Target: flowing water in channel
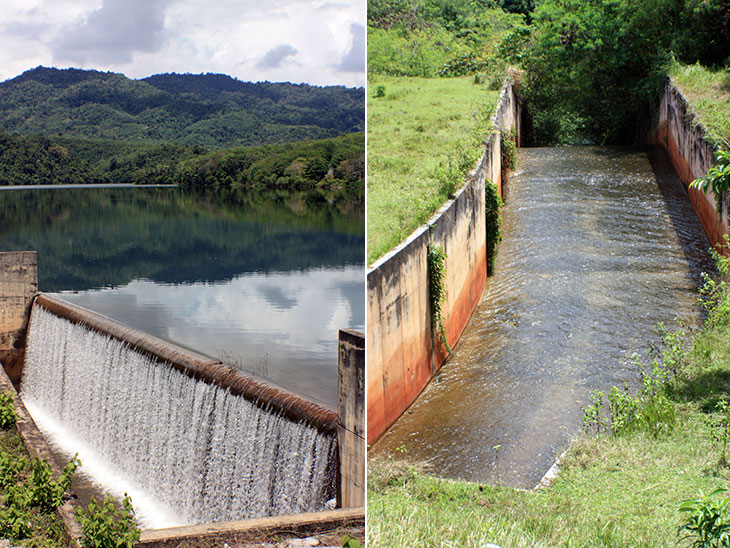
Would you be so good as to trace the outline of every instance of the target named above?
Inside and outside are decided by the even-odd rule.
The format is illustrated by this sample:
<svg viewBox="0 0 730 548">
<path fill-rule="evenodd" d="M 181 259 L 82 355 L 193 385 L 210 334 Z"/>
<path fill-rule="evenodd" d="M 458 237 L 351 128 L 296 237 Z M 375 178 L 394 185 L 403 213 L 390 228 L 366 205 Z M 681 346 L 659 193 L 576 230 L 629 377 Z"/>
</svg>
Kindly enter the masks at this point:
<svg viewBox="0 0 730 548">
<path fill-rule="evenodd" d="M 636 352 L 642 357 L 659 339 L 653 329 L 659 321 L 675 327 L 680 320 L 696 327 L 701 319 L 697 300 L 702 271 L 714 272 L 707 241 L 682 186 L 664 153 L 652 148 L 564 147 L 519 150 L 518 172 L 509 180 L 503 216 L 503 237 L 494 274 L 453 356 L 417 401 L 374 448 L 371 454 L 404 453 L 409 459 L 429 461 L 440 476 L 532 488 L 581 429 L 582 407 L 589 403 L 591 390 L 636 384 L 639 376 L 630 356 Z"/>
</svg>

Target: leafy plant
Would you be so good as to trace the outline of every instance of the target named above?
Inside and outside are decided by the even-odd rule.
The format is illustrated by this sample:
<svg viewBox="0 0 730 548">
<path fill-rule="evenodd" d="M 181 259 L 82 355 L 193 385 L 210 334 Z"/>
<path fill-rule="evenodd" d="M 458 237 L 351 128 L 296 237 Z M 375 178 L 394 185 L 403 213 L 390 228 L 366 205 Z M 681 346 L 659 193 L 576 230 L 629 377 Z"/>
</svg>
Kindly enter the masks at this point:
<svg viewBox="0 0 730 548">
<path fill-rule="evenodd" d="M 27 508 L 16 505 L 12 505 L 0 510 L 0 537 L 6 538 L 12 540 L 21 540 L 28 537 L 31 533 L 33 516 Z"/>
<path fill-rule="evenodd" d="M 443 314 L 442 313 L 442 306 L 446 299 L 445 286 L 445 278 L 446 274 L 445 261 L 446 255 L 441 247 L 429 243 L 427 247 L 427 264 L 429 284 L 429 298 L 431 311 L 432 325 L 434 332 L 438 333 L 439 339 L 449 354 L 452 353 L 445 331 Z"/>
<path fill-rule="evenodd" d="M 14 407 L 13 397 L 8 393 L 0 393 L 0 429 L 6 430 L 13 427 L 18 417 Z"/>
<path fill-rule="evenodd" d="M 687 532 L 681 540 L 691 540 L 690 548 L 713 548 L 730 547 L 730 521 L 727 509 L 730 502 L 730 497 L 716 499 L 717 495 L 724 493 L 725 489 L 719 488 L 706 497 L 701 494 L 699 498 L 682 501 L 679 507 L 679 511 L 688 513 L 688 520 L 678 529 L 678 535 L 683 531 Z"/>
<path fill-rule="evenodd" d="M 135 521 L 131 498 L 125 493 L 121 509 L 117 507 L 113 498 L 107 496 L 101 505 L 93 498 L 86 509 L 81 508 L 77 509 L 76 516 L 81 525 L 83 534 L 82 545 L 86 548 L 130 548 L 140 539 L 140 530 Z"/>
<path fill-rule="evenodd" d="M 385 97 L 385 86 L 381 84 L 376 86 L 374 97 L 376 98 L 380 98 Z"/>
<path fill-rule="evenodd" d="M 515 170 L 517 163 L 517 156 L 516 137 L 514 129 L 504 132 L 506 131 L 501 131 L 501 157 L 502 171 L 505 172 L 508 170 Z"/>
<path fill-rule="evenodd" d="M 638 370 L 640 378 L 640 390 L 633 396 L 625 385 L 623 389 L 614 386 L 610 389 L 607 400 L 608 404 L 608 416 L 603 414 L 604 396 L 603 391 L 594 391 L 591 396 L 592 403 L 583 410 L 583 426 L 585 431 L 598 433 L 610 426 L 610 433 L 615 436 L 619 436 L 639 431 L 644 431 L 656 437 L 671 429 L 676 421 L 675 406 L 668 396 L 671 387 L 670 382 L 677 374 L 676 368 L 684 360 L 683 331 L 669 332 L 660 323 L 658 329 L 663 335 L 664 347 L 660 356 L 652 360 L 647 369 L 636 354 L 632 358 Z"/>
<path fill-rule="evenodd" d="M 51 510 L 62 505 L 65 493 L 71 488 L 72 480 L 73 475 L 80 464 L 77 454 L 71 460 L 63 469 L 61 475 L 57 481 L 52 478 L 52 470 L 47 461 L 36 459 L 32 460 L 30 465 L 31 469 L 28 481 L 28 504 L 31 506 L 38 506 L 46 510 Z"/>
<path fill-rule="evenodd" d="M 705 323 L 710 327 L 725 323 L 730 319 L 730 299 L 727 298 L 728 294 L 727 279 L 730 272 L 730 257 L 726 257 L 714 249 L 710 249 L 710 253 L 714 260 L 720 276 L 718 281 L 706 273 L 702 274 L 704 283 L 700 290 L 700 302 L 708 313 L 708 316 Z M 727 250 L 730 246 L 730 237 L 726 234 L 724 237 L 725 242 L 722 247 Z"/>
<path fill-rule="evenodd" d="M 591 394 L 591 404 L 587 407 L 583 409 L 583 428 L 586 433 L 599 433 L 606 430 L 608 425 L 608 422 L 603 413 L 604 403 L 604 393 L 599 390 L 594 390 Z"/>
<path fill-rule="evenodd" d="M 346 534 L 343 537 L 342 548 L 362 548 L 362 545 L 359 540 Z"/>
<path fill-rule="evenodd" d="M 716 151 L 716 163 L 710 168 L 705 176 L 695 179 L 690 185 L 691 188 L 697 188 L 706 194 L 709 188 L 711 189 L 716 199 L 716 205 L 718 213 L 721 213 L 723 200 L 727 195 L 728 189 L 730 186 L 730 151 L 720 149 Z"/>
<path fill-rule="evenodd" d="M 0 488 L 4 489 L 16 483 L 28 464 L 27 459 L 15 456 L 9 453 L 2 451 L 0 454 Z"/>
<path fill-rule="evenodd" d="M 488 180 L 485 183 L 485 216 L 486 232 L 487 254 L 487 274 L 492 275 L 496 258 L 498 244 L 500 243 L 502 238 L 500 229 L 501 223 L 501 209 L 503 202 L 498 193 L 497 186 L 492 182 Z"/>
</svg>

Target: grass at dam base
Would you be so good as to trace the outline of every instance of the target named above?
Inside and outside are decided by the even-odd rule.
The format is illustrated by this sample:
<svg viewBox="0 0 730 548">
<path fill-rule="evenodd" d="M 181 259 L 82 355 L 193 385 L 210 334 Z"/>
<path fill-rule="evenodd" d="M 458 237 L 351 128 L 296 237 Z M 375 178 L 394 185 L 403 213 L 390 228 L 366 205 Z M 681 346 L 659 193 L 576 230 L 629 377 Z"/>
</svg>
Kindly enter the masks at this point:
<svg viewBox="0 0 730 548">
<path fill-rule="evenodd" d="M 674 421 L 657 429 L 635 426 L 622 433 L 603 433 L 579 436 L 562 458 L 560 474 L 549 487 L 529 492 L 505 487 L 441 479 L 425 465 L 408 463 L 406 451 L 398 460 L 371 460 L 368 477 L 368 547 L 402 546 L 475 548 L 495 544 L 503 548 L 671 547 L 690 546 L 698 537 L 686 538 L 687 532 L 678 530 L 690 515 L 678 509 L 683 500 L 695 499 L 729 485 L 728 444 L 730 417 L 717 404 L 730 396 L 730 297 L 724 285 L 714 285 L 719 294 L 701 331 L 687 336 L 684 344 L 664 353 L 663 370 L 669 373 L 657 391 L 673 408 Z"/>
</svg>

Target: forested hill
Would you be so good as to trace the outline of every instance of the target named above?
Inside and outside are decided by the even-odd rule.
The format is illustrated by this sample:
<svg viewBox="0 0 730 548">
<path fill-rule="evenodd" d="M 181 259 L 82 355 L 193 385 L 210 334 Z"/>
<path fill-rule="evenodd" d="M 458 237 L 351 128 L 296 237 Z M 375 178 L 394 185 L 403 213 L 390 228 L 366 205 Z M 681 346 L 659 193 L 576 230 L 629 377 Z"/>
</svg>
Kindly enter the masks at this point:
<svg viewBox="0 0 730 548">
<path fill-rule="evenodd" d="M 260 82 L 256 83 L 243 82 L 222 74 L 162 74 L 139 80 L 132 80 L 121 74 L 87 70 L 38 67 L 0 84 L 0 128 L 11 133 L 57 135 L 135 141 L 172 141 L 186 145 L 220 149 L 232 147 L 325 138 L 364 130 L 364 89 L 339 86 L 319 87 L 302 84 Z"/>
</svg>

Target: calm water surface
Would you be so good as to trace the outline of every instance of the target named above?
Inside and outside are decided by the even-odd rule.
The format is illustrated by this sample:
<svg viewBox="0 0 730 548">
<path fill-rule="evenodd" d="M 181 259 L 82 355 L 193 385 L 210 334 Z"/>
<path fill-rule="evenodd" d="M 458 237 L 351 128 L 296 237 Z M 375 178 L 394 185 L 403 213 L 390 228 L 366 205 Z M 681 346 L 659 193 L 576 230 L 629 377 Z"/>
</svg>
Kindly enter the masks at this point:
<svg viewBox="0 0 730 548">
<path fill-rule="evenodd" d="M 696 298 L 702 271 L 713 271 L 707 241 L 681 185 L 665 157 L 654 149 L 573 147 L 519 150 L 519 171 L 509 182 L 503 217 L 503 237 L 493 277 L 454 355 L 416 403 L 372 450 L 376 455 L 405 449 L 408 458 L 430 461 L 440 476 L 533 487 L 580 429 L 582 413 L 592 390 L 637 383 L 638 374 L 630 358 L 635 351 L 644 356 L 652 343 L 659 342 L 653 328 L 659 322 L 677 326 L 677 318 L 696 326 L 701 320 Z"/>
<path fill-rule="evenodd" d="M 337 334 L 340 328 L 364 329 L 364 217 L 361 203 L 343 199 L 331 204 L 319 195 L 296 194 L 269 196 L 229 193 L 203 195 L 175 188 L 47 188 L 0 191 L 0 250 L 38 250 L 39 289 L 166 339 L 263 376 L 302 395 L 336 406 Z"/>
</svg>

